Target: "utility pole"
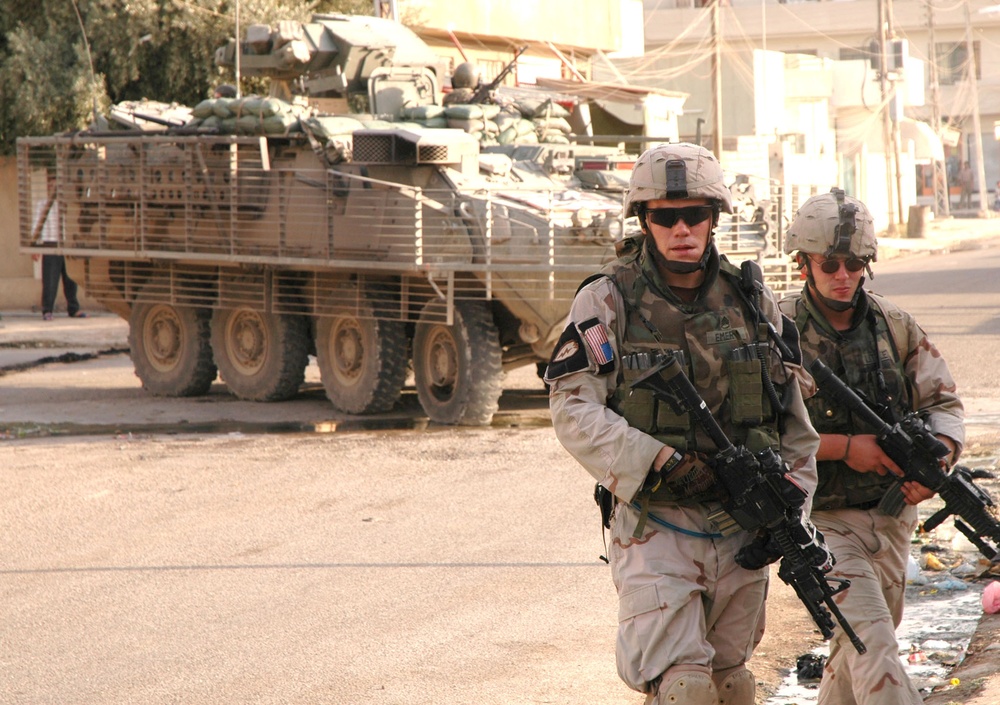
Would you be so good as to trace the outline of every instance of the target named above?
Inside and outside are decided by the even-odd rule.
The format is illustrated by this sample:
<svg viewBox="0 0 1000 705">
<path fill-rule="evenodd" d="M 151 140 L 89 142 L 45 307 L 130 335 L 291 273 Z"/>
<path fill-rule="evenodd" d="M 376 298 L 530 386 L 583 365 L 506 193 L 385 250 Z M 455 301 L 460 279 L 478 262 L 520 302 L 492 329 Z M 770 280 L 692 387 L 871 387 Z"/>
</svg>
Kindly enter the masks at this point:
<svg viewBox="0 0 1000 705">
<path fill-rule="evenodd" d="M 896 88 L 900 76 L 896 75 L 891 78 L 891 107 L 892 145 L 897 205 L 897 222 L 901 225 L 905 223 L 903 208 L 902 181 L 900 149 L 901 140 L 900 131 L 900 118 L 903 114 L 902 98 Z M 887 23 L 886 32 L 887 40 L 893 40 L 891 48 L 895 57 L 896 49 L 892 0 L 886 0 L 886 19 Z M 901 53 L 896 64 L 896 60 L 893 61 L 894 71 L 902 71 L 904 63 L 904 58 Z"/>
<path fill-rule="evenodd" d="M 398 21 L 398 12 L 395 0 L 374 0 L 374 16 Z"/>
<path fill-rule="evenodd" d="M 940 140 L 942 133 L 939 75 L 936 47 L 934 0 L 928 0 L 929 60 L 929 85 L 931 98 L 932 120 L 932 129 Z M 932 163 L 932 170 L 934 201 L 934 212 L 936 217 L 950 217 L 950 195 L 945 163 L 943 159 L 934 159 Z"/>
<path fill-rule="evenodd" d="M 890 89 L 888 84 L 886 47 L 888 22 L 886 16 L 886 0 L 878 0 L 878 13 L 879 77 L 881 94 L 883 125 L 883 141 L 885 161 L 887 224 L 887 236 L 895 237 L 897 233 L 895 210 L 894 205 L 892 133 L 890 110 Z"/>
<path fill-rule="evenodd" d="M 236 43 L 235 50 L 235 85 L 237 98 L 242 96 L 241 87 L 241 61 L 242 45 L 240 35 L 240 0 L 236 0 L 235 5 L 235 39 Z"/>
<path fill-rule="evenodd" d="M 979 197 L 979 217 L 988 217 L 990 213 L 987 198 L 987 190 L 983 150 L 977 75 L 977 69 L 974 50 L 974 44 L 972 38 L 969 0 L 965 0 L 964 4 L 965 26 L 965 38 L 967 50 L 967 74 L 971 90 L 971 95 L 973 103 L 973 145 L 975 150 Z"/>
<path fill-rule="evenodd" d="M 713 48 L 711 73 L 712 77 L 714 127 L 713 132 L 713 151 L 717 159 L 722 160 L 722 106 L 721 83 L 721 43 L 720 20 L 720 0 L 713 0 L 711 11 L 712 15 L 712 26 Z"/>
</svg>

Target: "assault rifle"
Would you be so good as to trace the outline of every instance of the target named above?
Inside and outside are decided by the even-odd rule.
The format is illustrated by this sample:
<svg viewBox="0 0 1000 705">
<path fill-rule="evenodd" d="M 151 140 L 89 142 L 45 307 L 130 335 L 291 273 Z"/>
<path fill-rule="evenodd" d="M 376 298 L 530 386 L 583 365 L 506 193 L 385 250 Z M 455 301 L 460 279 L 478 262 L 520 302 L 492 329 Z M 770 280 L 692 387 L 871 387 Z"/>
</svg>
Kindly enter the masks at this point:
<svg viewBox="0 0 1000 705">
<path fill-rule="evenodd" d="M 902 507 L 900 487 L 903 481 L 915 481 L 937 493 L 946 505 L 923 523 L 923 531 L 931 531 L 949 516 L 955 515 L 955 527 L 965 535 L 987 559 L 995 563 L 1000 561 L 1000 524 L 995 503 L 987 492 L 972 482 L 972 471 L 968 468 L 957 465 L 950 474 L 942 469 L 940 460 L 949 454 L 949 449 L 929 431 L 916 413 L 907 414 L 900 422 L 891 425 L 878 415 L 863 399 L 840 379 L 819 359 L 810 364 L 810 369 L 820 388 L 873 429 L 879 446 L 905 472 L 879 505 L 881 510 L 889 514 L 897 514 Z"/>
<path fill-rule="evenodd" d="M 469 102 L 469 104 L 476 104 L 484 102 L 497 87 L 499 87 L 508 74 L 513 70 L 519 57 L 529 48 L 527 44 L 519 48 L 512 59 L 490 83 L 480 85 Z"/>
<path fill-rule="evenodd" d="M 831 598 L 850 586 L 849 580 L 829 578 L 825 575 L 832 566 L 828 552 L 817 538 L 815 529 L 802 516 L 801 508 L 807 496 L 805 491 L 787 476 L 784 463 L 778 454 L 768 448 L 753 455 L 747 448 L 734 446 L 719 425 L 675 358 L 671 356 L 635 380 L 631 387 L 650 389 L 656 397 L 667 402 L 677 414 L 691 413 L 719 449 L 711 464 L 728 497 L 722 507 L 741 528 L 751 532 L 767 530 L 780 549 L 781 559 L 778 574 L 782 581 L 791 586 L 806 608 L 825 639 L 832 638 L 834 625 L 831 612 L 860 655 L 868 650 Z"/>
</svg>

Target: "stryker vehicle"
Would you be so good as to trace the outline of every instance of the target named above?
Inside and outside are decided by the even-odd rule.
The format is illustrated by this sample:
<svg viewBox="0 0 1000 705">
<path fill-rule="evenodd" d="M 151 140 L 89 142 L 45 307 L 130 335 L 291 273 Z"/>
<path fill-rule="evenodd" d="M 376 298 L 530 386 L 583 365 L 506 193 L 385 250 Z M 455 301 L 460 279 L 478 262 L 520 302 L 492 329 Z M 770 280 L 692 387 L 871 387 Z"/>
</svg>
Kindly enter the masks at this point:
<svg viewBox="0 0 1000 705">
<path fill-rule="evenodd" d="M 385 412 L 398 401 L 411 365 L 417 396 L 430 421 L 446 424 L 487 425 L 498 408 L 504 369 L 549 360 L 579 282 L 612 257 L 621 232 L 621 194 L 632 159 L 616 148 L 540 142 L 497 144 L 497 130 L 439 129 L 413 120 L 442 112 L 440 59 L 406 27 L 381 18 L 315 15 L 309 23 L 281 22 L 277 28 L 253 24 L 239 46 L 242 74 L 272 78 L 272 97 L 220 98 L 195 107 L 189 123 L 142 114 L 142 104 L 132 104 L 118 123 L 142 119 L 143 127 L 18 139 L 20 239 L 23 252 L 61 252 L 86 293 L 129 322 L 130 357 L 145 389 L 160 396 L 206 395 L 217 374 L 238 399 L 278 402 L 297 394 L 311 353 L 316 359 L 327 395 L 336 408 L 351 415 Z M 42 243 L 39 234 L 52 218 L 58 224 L 59 242 Z M 237 48 L 235 42 L 219 50 L 216 61 L 231 65 Z"/>
</svg>

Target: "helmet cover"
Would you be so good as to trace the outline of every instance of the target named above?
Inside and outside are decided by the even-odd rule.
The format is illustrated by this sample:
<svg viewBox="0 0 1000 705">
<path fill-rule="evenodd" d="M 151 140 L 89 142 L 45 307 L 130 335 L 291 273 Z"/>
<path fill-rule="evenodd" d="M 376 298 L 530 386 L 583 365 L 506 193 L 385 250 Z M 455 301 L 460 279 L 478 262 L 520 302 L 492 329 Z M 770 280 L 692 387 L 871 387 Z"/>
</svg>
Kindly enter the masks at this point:
<svg viewBox="0 0 1000 705">
<path fill-rule="evenodd" d="M 721 211 L 733 213 L 730 190 L 724 185 L 723 170 L 720 163 L 710 151 L 700 146 L 688 143 L 676 143 L 657 146 L 645 151 L 638 159 L 633 167 L 624 200 L 624 216 L 629 217 L 638 214 L 642 204 L 650 200 L 704 198 L 716 203 Z"/>
<path fill-rule="evenodd" d="M 474 88 L 478 86 L 479 80 L 479 71 L 477 66 L 471 62 L 463 62 L 456 67 L 452 75 L 451 83 L 453 88 Z"/>
<path fill-rule="evenodd" d="M 873 217 L 865 205 L 857 199 L 846 195 L 842 189 L 834 188 L 828 193 L 811 197 L 801 205 L 786 233 L 784 248 L 786 254 L 801 252 L 826 256 L 845 255 L 875 260 L 877 256 L 877 239 L 875 235 Z"/>
</svg>

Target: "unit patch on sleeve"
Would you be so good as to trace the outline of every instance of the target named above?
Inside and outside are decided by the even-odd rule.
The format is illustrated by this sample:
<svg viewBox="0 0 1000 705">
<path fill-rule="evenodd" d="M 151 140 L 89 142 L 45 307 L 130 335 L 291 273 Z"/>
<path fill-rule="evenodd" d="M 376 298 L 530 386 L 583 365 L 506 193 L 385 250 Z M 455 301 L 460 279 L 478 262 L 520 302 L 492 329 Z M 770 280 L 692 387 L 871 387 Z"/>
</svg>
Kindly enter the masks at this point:
<svg viewBox="0 0 1000 705">
<path fill-rule="evenodd" d="M 589 368 L 589 362 L 583 344 L 582 339 L 574 323 L 570 322 L 558 340 L 543 379 L 548 382 Z"/>
</svg>

